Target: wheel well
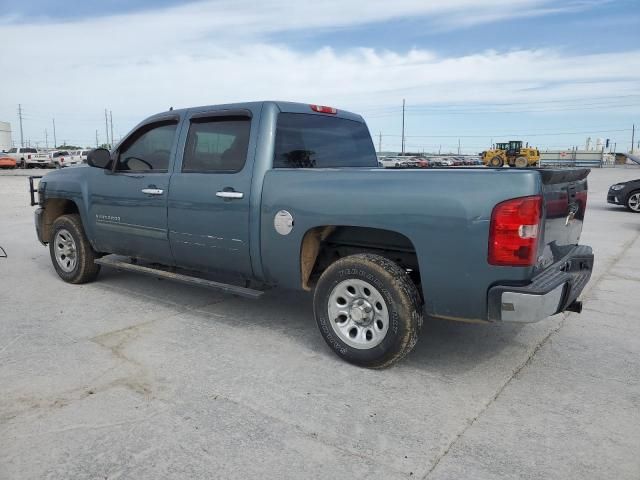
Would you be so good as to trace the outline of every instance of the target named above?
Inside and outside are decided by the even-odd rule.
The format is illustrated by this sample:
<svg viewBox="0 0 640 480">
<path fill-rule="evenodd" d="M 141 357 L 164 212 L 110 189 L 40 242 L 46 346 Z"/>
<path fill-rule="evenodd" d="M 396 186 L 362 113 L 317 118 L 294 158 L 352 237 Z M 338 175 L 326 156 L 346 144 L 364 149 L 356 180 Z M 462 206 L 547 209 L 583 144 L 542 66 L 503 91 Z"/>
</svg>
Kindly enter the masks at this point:
<svg viewBox="0 0 640 480">
<path fill-rule="evenodd" d="M 46 243 L 50 242 L 53 231 L 53 224 L 56 219 L 62 215 L 68 214 L 79 213 L 77 205 L 72 200 L 53 198 L 46 200 L 43 208 L 42 233 L 42 240 Z"/>
<path fill-rule="evenodd" d="M 307 231 L 303 237 L 300 256 L 301 262 L 301 278 L 303 290 L 311 290 L 324 270 L 331 264 L 340 258 L 357 253 L 374 253 L 392 260 L 406 270 L 416 285 L 420 285 L 420 275 L 415 247 L 407 237 L 397 232 L 378 228 L 346 226 L 334 226 L 330 225 L 316 227 Z"/>
</svg>

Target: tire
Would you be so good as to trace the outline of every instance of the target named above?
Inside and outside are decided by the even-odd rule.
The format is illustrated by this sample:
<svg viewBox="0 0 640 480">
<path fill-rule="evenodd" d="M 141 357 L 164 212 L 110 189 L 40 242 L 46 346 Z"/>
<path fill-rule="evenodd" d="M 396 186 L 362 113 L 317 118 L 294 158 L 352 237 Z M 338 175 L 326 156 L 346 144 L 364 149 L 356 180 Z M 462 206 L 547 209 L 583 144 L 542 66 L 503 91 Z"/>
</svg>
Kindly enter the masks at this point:
<svg viewBox="0 0 640 480">
<path fill-rule="evenodd" d="M 51 259 L 54 267 L 59 276 L 66 282 L 74 284 L 80 284 L 93 281 L 97 276 L 101 267 L 93 262 L 97 257 L 85 235 L 79 214 L 71 214 L 58 217 L 54 222 L 52 239 L 49 245 Z"/>
<path fill-rule="evenodd" d="M 25 169 L 26 168 L 26 164 L 24 160 L 24 159 L 20 161 L 20 165 L 19 163 L 21 169 Z"/>
<path fill-rule="evenodd" d="M 315 289 L 313 305 L 315 318 L 323 338 L 332 350 L 343 359 L 355 365 L 370 368 L 385 368 L 398 361 L 411 351 L 415 345 L 423 322 L 422 303 L 418 291 L 406 272 L 394 262 L 375 254 L 357 254 L 342 258 L 329 266 L 322 274 Z"/>
<path fill-rule="evenodd" d="M 498 155 L 496 155 L 489 160 L 489 165 L 492 167 L 502 167 L 504 164 L 503 158 Z"/>
<path fill-rule="evenodd" d="M 523 156 L 520 156 L 516 158 L 514 164 L 516 168 L 526 168 L 528 164 L 527 158 Z"/>
<path fill-rule="evenodd" d="M 625 205 L 628 210 L 634 213 L 640 213 L 640 190 L 636 190 L 631 192 L 627 197 L 625 201 Z"/>
</svg>

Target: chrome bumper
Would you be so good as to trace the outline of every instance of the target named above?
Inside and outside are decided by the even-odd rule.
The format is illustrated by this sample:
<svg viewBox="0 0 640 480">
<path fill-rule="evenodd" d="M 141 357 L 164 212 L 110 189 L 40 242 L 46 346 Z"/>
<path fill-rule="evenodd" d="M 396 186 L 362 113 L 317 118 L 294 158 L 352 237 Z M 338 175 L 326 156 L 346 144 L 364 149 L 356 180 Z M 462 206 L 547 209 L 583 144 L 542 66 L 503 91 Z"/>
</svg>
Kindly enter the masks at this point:
<svg viewBox="0 0 640 480">
<path fill-rule="evenodd" d="M 510 286 L 500 285 L 490 288 L 488 294 L 488 320 L 493 321 L 517 322 L 526 323 L 536 322 L 552 315 L 568 310 L 576 312 L 581 311 L 581 303 L 576 300 L 589 281 L 592 271 L 594 258 L 591 248 L 587 246 L 577 246 L 570 254 L 532 279 L 530 284 L 522 286 Z"/>
<path fill-rule="evenodd" d="M 540 295 L 512 292 L 506 292 L 502 293 L 501 302 L 501 320 L 507 322 L 517 322 L 530 323 L 539 321 L 558 312 L 560 304 L 566 286 L 565 282 L 546 294 Z"/>
</svg>

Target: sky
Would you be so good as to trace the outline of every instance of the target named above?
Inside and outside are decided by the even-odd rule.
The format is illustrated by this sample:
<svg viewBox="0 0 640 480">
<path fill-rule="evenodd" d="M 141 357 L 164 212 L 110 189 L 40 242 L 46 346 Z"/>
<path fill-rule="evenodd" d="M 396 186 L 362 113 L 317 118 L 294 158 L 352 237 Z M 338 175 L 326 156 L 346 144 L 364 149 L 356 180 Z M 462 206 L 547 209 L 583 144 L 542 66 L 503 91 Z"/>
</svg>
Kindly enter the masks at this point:
<svg viewBox="0 0 640 480">
<path fill-rule="evenodd" d="M 52 146 L 54 117 L 57 142 L 91 146 L 106 141 L 104 109 L 112 111 L 115 141 L 147 116 L 170 108 L 270 99 L 322 104 L 362 114 L 377 145 L 386 151 L 400 149 L 402 129 L 402 101 L 406 101 L 405 119 L 406 147 L 409 151 L 452 152 L 477 153 L 489 147 L 491 143 L 519 139 L 546 150 L 584 146 L 587 137 L 608 139 L 620 150 L 630 149 L 632 123 L 640 127 L 640 11 L 638 0 L 393 0 L 296 0 L 203 0 L 195 2 L 168 0 L 117 0 L 90 2 L 83 0 L 0 0 L 0 36 L 3 42 L 0 88 L 0 121 L 11 121 L 14 142 L 20 144 L 18 104 L 23 112 L 23 138 L 33 146 Z"/>
</svg>

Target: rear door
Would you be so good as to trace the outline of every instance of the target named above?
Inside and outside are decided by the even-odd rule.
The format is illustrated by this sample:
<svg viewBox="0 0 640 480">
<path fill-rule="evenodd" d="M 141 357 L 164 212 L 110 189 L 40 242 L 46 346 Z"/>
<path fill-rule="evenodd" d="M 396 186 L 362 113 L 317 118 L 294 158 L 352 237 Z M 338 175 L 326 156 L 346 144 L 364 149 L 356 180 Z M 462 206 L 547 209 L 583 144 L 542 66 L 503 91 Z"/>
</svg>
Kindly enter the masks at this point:
<svg viewBox="0 0 640 480">
<path fill-rule="evenodd" d="M 253 115 L 250 110 L 238 109 L 231 110 L 214 108 L 189 112 L 180 144 L 182 158 L 171 180 L 168 209 L 169 238 L 176 265 L 205 271 L 214 270 L 235 272 L 249 276 L 252 272 L 249 248 L 250 191 L 257 129 L 252 127 Z"/>
<path fill-rule="evenodd" d="M 165 264 L 173 263 L 168 237 L 167 224 L 167 203 L 170 173 L 170 167 L 175 156 L 178 121 L 177 116 L 147 123 L 136 130 L 125 140 L 113 154 L 114 164 L 112 170 L 91 169 L 91 220 L 95 222 L 96 242 L 99 250 L 152 260 Z"/>
</svg>

